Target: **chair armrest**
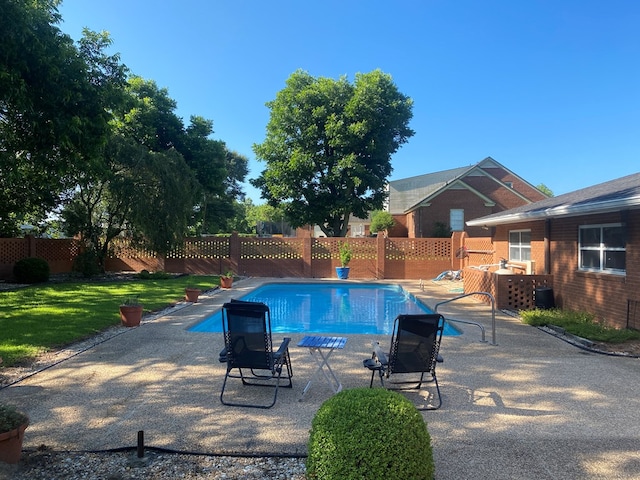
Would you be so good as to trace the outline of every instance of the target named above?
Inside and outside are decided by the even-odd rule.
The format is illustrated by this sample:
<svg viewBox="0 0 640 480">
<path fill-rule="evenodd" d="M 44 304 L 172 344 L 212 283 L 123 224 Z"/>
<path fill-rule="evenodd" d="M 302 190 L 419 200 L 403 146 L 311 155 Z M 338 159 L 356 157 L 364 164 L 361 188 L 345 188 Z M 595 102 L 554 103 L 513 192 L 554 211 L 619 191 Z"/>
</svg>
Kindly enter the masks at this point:
<svg viewBox="0 0 640 480">
<path fill-rule="evenodd" d="M 443 363 L 444 361 L 443 357 L 438 353 L 436 359 L 437 362 L 439 363 Z"/>
<path fill-rule="evenodd" d="M 380 346 L 379 342 L 372 342 L 372 346 L 374 350 L 373 353 L 373 357 L 377 359 L 380 364 L 385 366 L 389 364 L 388 360 L 387 355 Z"/>
<path fill-rule="evenodd" d="M 226 363 L 227 361 L 227 351 L 226 346 L 219 354 L 219 362 L 222 363 Z"/>
<path fill-rule="evenodd" d="M 284 357 L 288 349 L 289 344 L 291 340 L 291 338 L 287 337 L 285 337 L 279 348 L 275 353 L 274 351 L 274 359 L 277 360 Z"/>
</svg>

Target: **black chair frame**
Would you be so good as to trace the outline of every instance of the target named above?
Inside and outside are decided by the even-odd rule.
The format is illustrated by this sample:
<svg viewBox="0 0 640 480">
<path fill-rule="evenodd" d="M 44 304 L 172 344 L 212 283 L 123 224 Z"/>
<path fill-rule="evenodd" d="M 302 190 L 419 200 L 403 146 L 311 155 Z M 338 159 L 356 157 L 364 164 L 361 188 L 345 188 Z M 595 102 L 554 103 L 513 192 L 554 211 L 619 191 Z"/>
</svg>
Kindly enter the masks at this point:
<svg viewBox="0 0 640 480">
<path fill-rule="evenodd" d="M 293 374 L 288 347 L 291 339 L 284 338 L 277 351 L 273 351 L 271 331 L 270 310 L 266 304 L 255 302 L 246 302 L 234 300 L 223 305 L 222 312 L 223 332 L 225 344 L 225 348 L 220 352 L 219 361 L 227 364 L 226 372 L 220 395 L 220 400 L 223 405 L 259 408 L 270 408 L 276 403 L 279 387 L 292 388 L 292 378 Z M 274 389 L 273 399 L 268 404 L 258 404 L 230 401 L 225 398 L 225 390 L 229 378 L 241 380 L 243 385 L 250 386 L 270 387 Z M 287 384 L 280 385 L 282 379 L 287 380 Z M 250 375 L 244 371 L 250 371 Z"/>
<path fill-rule="evenodd" d="M 444 361 L 439 352 L 445 319 L 441 314 L 402 314 L 395 319 L 389 354 L 385 353 L 378 342 L 372 342 L 373 353 L 371 358 L 364 360 L 363 365 L 372 371 L 370 385 L 371 389 L 377 372 L 382 386 L 391 390 L 420 390 L 423 384 L 434 382 L 437 396 L 437 404 L 419 408 L 419 410 L 436 410 L 442 406 L 442 398 L 436 373 L 436 364 Z M 419 380 L 393 381 L 388 380 L 392 374 L 406 374 L 408 373 L 420 373 Z"/>
</svg>

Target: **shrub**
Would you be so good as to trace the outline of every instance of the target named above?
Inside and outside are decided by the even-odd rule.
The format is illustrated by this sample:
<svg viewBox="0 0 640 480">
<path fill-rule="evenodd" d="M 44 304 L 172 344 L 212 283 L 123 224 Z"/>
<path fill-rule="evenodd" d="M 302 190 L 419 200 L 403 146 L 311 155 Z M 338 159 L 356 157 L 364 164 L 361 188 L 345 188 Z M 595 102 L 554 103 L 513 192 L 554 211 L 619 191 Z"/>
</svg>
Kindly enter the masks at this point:
<svg viewBox="0 0 640 480">
<path fill-rule="evenodd" d="M 149 270 L 143 269 L 136 275 L 138 279 L 145 280 L 164 280 L 172 278 L 171 274 L 163 271 L 151 272 Z"/>
<path fill-rule="evenodd" d="M 310 434 L 306 466 L 308 478 L 316 480 L 393 478 L 433 480 L 434 468 L 430 437 L 423 417 L 411 402 L 398 393 L 381 388 L 359 388 L 343 391 L 324 402 L 314 417 Z"/>
<path fill-rule="evenodd" d="M 395 221 L 390 213 L 386 211 L 374 211 L 372 214 L 370 228 L 371 233 L 374 233 L 382 231 L 386 231 L 390 229 L 395 225 Z"/>
<path fill-rule="evenodd" d="M 94 250 L 89 249 L 82 252 L 75 257 L 73 264 L 73 271 L 81 273 L 86 279 L 96 275 L 103 273 L 97 254 Z"/>
<path fill-rule="evenodd" d="M 28 284 L 45 282 L 49 280 L 50 272 L 50 267 L 46 260 L 34 257 L 22 259 L 15 263 L 13 270 L 14 277 L 18 283 L 23 283 Z"/>
<path fill-rule="evenodd" d="M 0 403 L 0 433 L 8 432 L 17 428 L 24 424 L 28 423 L 29 421 L 28 417 L 23 413 L 17 410 L 15 406 Z"/>
</svg>

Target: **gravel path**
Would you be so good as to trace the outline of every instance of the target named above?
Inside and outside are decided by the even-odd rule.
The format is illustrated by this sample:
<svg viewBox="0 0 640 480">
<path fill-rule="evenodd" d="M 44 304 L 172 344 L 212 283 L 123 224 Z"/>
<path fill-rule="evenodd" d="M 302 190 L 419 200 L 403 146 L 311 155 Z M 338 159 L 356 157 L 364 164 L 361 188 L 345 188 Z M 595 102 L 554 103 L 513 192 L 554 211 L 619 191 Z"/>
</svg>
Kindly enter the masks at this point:
<svg viewBox="0 0 640 480">
<path fill-rule="evenodd" d="M 252 480 L 265 479 L 302 480 L 306 479 L 304 459 L 296 458 L 206 456 L 150 452 L 146 452 L 142 459 L 137 458 L 136 452 L 98 453 L 51 452 L 27 452 L 23 453 L 20 464 L 14 465 L 0 464 L 0 480 L 119 480 L 142 479 L 146 480 L 189 479 L 248 479 Z"/>
</svg>

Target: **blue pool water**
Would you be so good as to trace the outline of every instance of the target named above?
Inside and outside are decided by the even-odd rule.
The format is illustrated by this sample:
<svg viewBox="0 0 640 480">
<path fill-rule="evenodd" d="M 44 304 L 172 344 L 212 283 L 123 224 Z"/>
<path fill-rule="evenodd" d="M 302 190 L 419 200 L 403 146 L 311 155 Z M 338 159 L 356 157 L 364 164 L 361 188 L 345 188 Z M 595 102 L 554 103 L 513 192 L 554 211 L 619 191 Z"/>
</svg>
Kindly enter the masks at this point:
<svg viewBox="0 0 640 480">
<path fill-rule="evenodd" d="M 282 283 L 266 284 L 241 298 L 241 300 L 263 302 L 270 307 L 272 332 L 284 333 L 391 334 L 395 317 L 400 314 L 432 313 L 432 311 L 398 285 L 382 284 L 356 284 L 335 282 L 337 283 Z M 194 332 L 222 332 L 221 311 L 190 328 Z M 460 332 L 447 323 L 444 331 L 444 335 L 458 335 Z"/>
</svg>

